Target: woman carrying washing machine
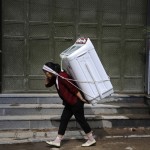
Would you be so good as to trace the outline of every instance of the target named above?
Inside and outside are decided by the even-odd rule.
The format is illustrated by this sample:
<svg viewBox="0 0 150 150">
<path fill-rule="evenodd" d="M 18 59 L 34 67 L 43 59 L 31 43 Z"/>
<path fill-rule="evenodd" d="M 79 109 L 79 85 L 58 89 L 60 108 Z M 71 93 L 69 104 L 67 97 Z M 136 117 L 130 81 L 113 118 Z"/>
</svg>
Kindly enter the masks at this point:
<svg viewBox="0 0 150 150">
<path fill-rule="evenodd" d="M 52 145 L 58 147 L 60 147 L 62 139 L 64 135 L 67 128 L 68 123 L 72 116 L 74 115 L 77 121 L 83 130 L 86 134 L 88 139 L 86 142 L 87 143 L 82 144 L 83 147 L 87 147 L 95 144 L 97 142 L 96 141 L 93 136 L 92 131 L 90 127 L 85 118 L 84 113 L 84 103 L 86 103 L 86 101 L 83 97 L 80 91 L 72 80 L 70 80 L 71 78 L 65 71 L 61 71 L 60 66 L 59 64 L 56 64 L 52 62 L 48 62 L 43 66 L 43 70 L 44 72 L 46 77 L 45 82 L 45 86 L 48 87 L 55 85 L 55 86 L 60 97 L 63 101 L 63 105 L 65 106 L 61 116 L 59 128 L 57 137 L 56 138 L 54 141 L 46 141 L 47 144 Z"/>
</svg>

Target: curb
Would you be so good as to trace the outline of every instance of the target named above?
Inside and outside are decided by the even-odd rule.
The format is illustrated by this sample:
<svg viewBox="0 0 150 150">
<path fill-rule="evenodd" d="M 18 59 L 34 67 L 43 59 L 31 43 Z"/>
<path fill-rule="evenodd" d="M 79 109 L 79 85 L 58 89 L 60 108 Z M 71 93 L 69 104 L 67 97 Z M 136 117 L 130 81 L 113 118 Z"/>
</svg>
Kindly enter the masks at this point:
<svg viewBox="0 0 150 150">
<path fill-rule="evenodd" d="M 150 135 L 127 135 L 125 136 L 108 136 L 104 137 L 107 139 L 116 138 L 150 138 Z"/>
</svg>

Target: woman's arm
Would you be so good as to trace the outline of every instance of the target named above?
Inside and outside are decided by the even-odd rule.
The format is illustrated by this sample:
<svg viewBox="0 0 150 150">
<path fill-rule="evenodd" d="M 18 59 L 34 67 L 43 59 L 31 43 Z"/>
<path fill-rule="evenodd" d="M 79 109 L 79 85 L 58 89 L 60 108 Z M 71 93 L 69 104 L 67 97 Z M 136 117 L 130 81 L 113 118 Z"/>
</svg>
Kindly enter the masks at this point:
<svg viewBox="0 0 150 150">
<path fill-rule="evenodd" d="M 78 90 L 77 94 L 76 94 L 79 99 L 84 102 L 87 103 L 87 102 L 82 96 L 80 92 Z"/>
</svg>

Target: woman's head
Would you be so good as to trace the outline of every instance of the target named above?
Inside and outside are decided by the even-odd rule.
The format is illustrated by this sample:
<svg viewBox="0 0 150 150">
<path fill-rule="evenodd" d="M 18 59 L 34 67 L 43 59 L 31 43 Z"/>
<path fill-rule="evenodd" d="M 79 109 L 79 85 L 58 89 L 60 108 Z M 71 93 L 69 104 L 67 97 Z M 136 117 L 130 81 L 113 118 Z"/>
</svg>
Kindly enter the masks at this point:
<svg viewBox="0 0 150 150">
<path fill-rule="evenodd" d="M 43 69 L 44 73 L 48 75 L 49 74 L 54 75 L 58 75 L 56 74 L 60 73 L 61 69 L 60 70 L 60 65 L 58 64 L 56 64 L 52 62 L 48 62 L 44 64 L 46 65 L 43 66 Z"/>
</svg>

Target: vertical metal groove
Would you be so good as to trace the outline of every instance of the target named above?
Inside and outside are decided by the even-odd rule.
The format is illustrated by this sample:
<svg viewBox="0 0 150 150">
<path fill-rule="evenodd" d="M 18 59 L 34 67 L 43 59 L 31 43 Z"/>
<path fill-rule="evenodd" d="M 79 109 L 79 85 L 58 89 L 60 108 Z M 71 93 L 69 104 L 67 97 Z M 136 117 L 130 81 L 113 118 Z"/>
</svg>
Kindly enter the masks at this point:
<svg viewBox="0 0 150 150">
<path fill-rule="evenodd" d="M 79 33 L 79 29 L 78 31 L 79 25 L 79 12 L 80 14 L 79 9 L 79 0 L 75 0 L 76 4 L 75 5 L 75 11 L 74 9 L 75 13 L 75 31 L 76 29 L 75 33 L 76 31 L 75 35 L 75 39 L 76 39 L 80 36 Z"/>
<path fill-rule="evenodd" d="M 120 87 L 119 91 L 122 92 L 123 92 L 124 80 L 124 67 L 122 67 L 126 65 L 124 65 L 125 61 L 125 55 L 124 57 L 125 53 L 125 27 L 126 29 L 125 25 L 126 15 L 125 17 L 126 13 L 127 9 L 126 10 L 127 4 L 127 2 L 125 1 L 120 1 L 121 3 L 121 15 L 122 13 L 121 18 L 121 41 L 120 45 L 121 43 L 121 49 L 120 47 L 121 52 L 119 53 L 120 55 L 119 54 L 120 58 L 119 56 L 120 62 L 120 66 L 119 64 L 120 70 Z"/>
<path fill-rule="evenodd" d="M 52 5 L 51 10 L 51 26 L 50 24 L 51 28 L 51 37 L 50 37 L 52 45 L 52 52 L 50 49 L 50 53 L 52 53 L 52 56 L 55 56 L 55 45 L 54 32 L 55 32 L 54 27 L 54 18 L 55 12 L 54 14 L 55 10 L 55 0 L 52 0 L 52 2 L 51 7 Z M 52 60 L 50 61 L 54 61 L 56 60 Z M 54 58 L 53 57 L 53 59 L 54 59 Z"/>
<path fill-rule="evenodd" d="M 148 95 L 150 95 L 150 0 L 147 0 L 147 29 L 146 27 L 147 31 L 147 35 L 146 48 L 146 74 L 145 79 L 146 77 L 145 82 L 146 82 L 145 87 L 146 85 L 145 89 Z"/>
<path fill-rule="evenodd" d="M 2 1 L 0 1 L 0 19 L 1 17 L 0 22 L 0 34 L 1 32 L 0 37 L 0 94 L 2 91 Z"/>
<path fill-rule="evenodd" d="M 29 72 L 29 62 L 30 64 L 29 59 L 29 12 L 30 14 L 29 9 L 29 4 L 30 0 L 25 0 L 27 1 L 23 1 L 25 2 L 25 6 L 27 6 L 23 9 L 25 9 L 25 14 L 26 12 L 25 17 L 25 28 L 24 28 L 25 30 L 24 35 L 25 33 L 24 37 L 25 35 L 25 53 L 24 51 L 25 57 L 24 72 L 25 73 L 24 76 L 24 83 L 25 89 L 24 89 L 26 93 L 28 90 L 29 85 L 28 87 L 29 78 L 28 80 Z"/>
</svg>

